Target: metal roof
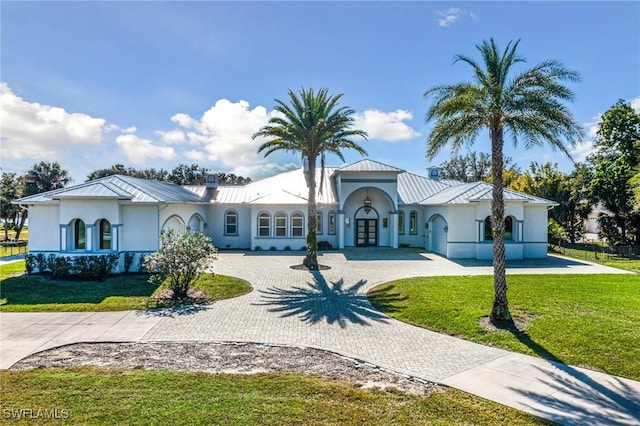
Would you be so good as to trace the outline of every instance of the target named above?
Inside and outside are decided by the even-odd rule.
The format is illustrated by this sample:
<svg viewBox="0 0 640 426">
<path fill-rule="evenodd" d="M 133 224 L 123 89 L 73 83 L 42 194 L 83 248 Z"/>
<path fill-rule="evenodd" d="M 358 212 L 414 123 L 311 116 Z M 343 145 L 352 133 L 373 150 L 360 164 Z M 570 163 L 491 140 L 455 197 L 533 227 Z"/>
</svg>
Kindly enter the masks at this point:
<svg viewBox="0 0 640 426">
<path fill-rule="evenodd" d="M 421 205 L 467 204 L 471 202 L 484 201 L 492 201 L 493 191 L 492 185 L 482 182 L 473 182 L 452 186 L 444 190 L 421 201 Z M 504 201 L 521 201 L 534 204 L 549 205 L 554 205 L 558 204 L 552 201 L 511 190 L 504 189 Z"/>
<path fill-rule="evenodd" d="M 400 204 L 415 204 L 426 198 L 438 193 L 448 188 L 449 184 L 411 173 L 406 172 L 398 175 L 397 186 Z"/>
<path fill-rule="evenodd" d="M 345 171 L 364 172 L 391 172 L 400 173 L 404 172 L 404 170 L 382 163 L 368 159 L 364 159 L 348 165 L 339 168 L 338 171 L 341 172 Z"/>
<path fill-rule="evenodd" d="M 15 201 L 17 203 L 38 203 L 67 198 L 77 198 L 94 199 L 115 198 L 131 200 L 132 202 L 171 203 L 185 203 L 204 202 L 201 198 L 192 192 L 180 186 L 170 183 L 119 175 L 113 175 L 76 185 L 22 198 Z"/>
</svg>

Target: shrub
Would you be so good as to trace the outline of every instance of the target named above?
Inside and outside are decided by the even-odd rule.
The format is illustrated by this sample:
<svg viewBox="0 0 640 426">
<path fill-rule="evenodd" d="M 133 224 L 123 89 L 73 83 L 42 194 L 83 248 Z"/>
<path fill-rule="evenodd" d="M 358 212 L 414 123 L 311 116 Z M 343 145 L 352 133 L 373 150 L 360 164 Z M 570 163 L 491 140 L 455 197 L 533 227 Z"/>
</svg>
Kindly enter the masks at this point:
<svg viewBox="0 0 640 426">
<path fill-rule="evenodd" d="M 278 249 L 274 246 L 271 246 L 269 250 L 271 251 L 275 251 Z"/>
<path fill-rule="evenodd" d="M 284 247 L 284 250 L 287 251 L 291 251 L 291 247 L 287 245 L 287 246 Z"/>
<path fill-rule="evenodd" d="M 262 251 L 262 247 L 258 245 L 259 246 L 255 246 L 254 250 L 257 251 Z"/>
<path fill-rule="evenodd" d="M 178 234 L 172 230 L 161 234 L 161 248 L 147 257 L 145 263 L 147 270 L 153 273 L 150 282 L 160 284 L 168 279 L 168 284 L 173 293 L 173 299 L 182 299 L 186 297 L 191 283 L 209 266 L 215 252 L 215 248 L 211 243 L 211 238 L 200 232 Z"/>
<path fill-rule="evenodd" d="M 318 250 L 328 250 L 333 248 L 331 244 L 327 241 L 323 240 L 318 242 Z"/>
<path fill-rule="evenodd" d="M 36 267 L 36 256 L 32 254 L 26 254 L 25 257 L 25 270 L 27 274 L 32 274 L 34 271 Z"/>
<path fill-rule="evenodd" d="M 129 272 L 133 263 L 135 257 L 135 253 L 129 252 L 125 252 L 124 255 L 124 268 L 125 272 Z"/>
</svg>

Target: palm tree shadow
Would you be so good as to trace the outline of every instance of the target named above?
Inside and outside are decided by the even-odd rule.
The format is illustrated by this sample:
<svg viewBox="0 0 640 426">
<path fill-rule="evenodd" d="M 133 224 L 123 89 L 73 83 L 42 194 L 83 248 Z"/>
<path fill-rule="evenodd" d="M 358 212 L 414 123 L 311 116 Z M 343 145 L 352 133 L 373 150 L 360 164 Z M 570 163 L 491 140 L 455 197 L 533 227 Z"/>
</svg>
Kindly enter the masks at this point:
<svg viewBox="0 0 640 426">
<path fill-rule="evenodd" d="M 328 324 L 337 324 L 344 329 L 348 324 L 369 325 L 369 321 L 388 322 L 389 318 L 374 308 L 369 302 L 366 295 L 359 291 L 365 286 L 366 280 L 361 280 L 349 287 L 345 286 L 344 279 L 328 282 L 324 278 L 320 271 L 312 271 L 314 282 L 308 282 L 306 287 L 295 286 L 289 289 L 273 287 L 260 291 L 262 300 L 256 305 L 270 306 L 269 312 L 279 313 L 281 317 L 289 317 L 296 316 L 306 323 L 315 324 L 325 320 Z"/>
<path fill-rule="evenodd" d="M 640 419 L 640 393 L 630 385 L 628 380 L 613 376 L 608 376 L 606 383 L 596 375 L 592 376 L 577 368 L 563 363 L 561 359 L 531 338 L 529 334 L 518 329 L 512 321 L 497 327 L 508 331 L 540 357 L 546 359 L 554 367 L 554 371 L 550 372 L 541 367 L 534 367 L 546 373 L 546 378 L 541 380 L 549 388 L 553 389 L 553 393 L 539 392 L 534 390 L 518 388 L 513 390 L 541 403 L 538 410 L 548 418 L 561 423 L 567 422 L 567 412 L 576 424 L 586 424 L 597 423 L 604 420 L 608 424 L 625 424 L 632 419 Z M 576 404 L 576 401 L 584 401 L 597 404 L 602 412 L 594 413 L 593 408 L 582 404 Z"/>
</svg>

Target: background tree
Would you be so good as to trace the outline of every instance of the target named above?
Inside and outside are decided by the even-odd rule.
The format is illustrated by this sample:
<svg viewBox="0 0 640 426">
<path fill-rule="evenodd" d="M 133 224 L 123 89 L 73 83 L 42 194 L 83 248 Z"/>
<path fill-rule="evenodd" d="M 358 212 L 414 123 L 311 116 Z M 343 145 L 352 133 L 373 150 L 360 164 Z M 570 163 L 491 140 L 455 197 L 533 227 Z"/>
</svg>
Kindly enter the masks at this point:
<svg viewBox="0 0 640 426">
<path fill-rule="evenodd" d="M 16 173 L 9 173 L 3 172 L 0 178 L 0 215 L 2 218 L 4 226 L 4 240 L 9 239 L 8 233 L 9 229 L 13 229 L 18 221 L 22 210 L 19 206 L 10 203 L 21 196 L 23 192 L 22 180 L 18 177 Z"/>
<path fill-rule="evenodd" d="M 426 113 L 426 122 L 435 121 L 434 129 L 428 134 L 427 155 L 431 159 L 450 141 L 456 154 L 464 144 L 472 144 L 481 130 L 488 130 L 491 143 L 492 181 L 493 188 L 492 213 L 494 284 L 495 295 L 491 316 L 492 322 L 497 323 L 511 320 L 507 299 L 506 262 L 504 242 L 503 150 L 504 138 L 509 137 L 515 146 L 520 142 L 527 148 L 547 144 L 569 155 L 563 139 L 571 140 L 582 136 L 582 130 L 562 102 L 574 99 L 572 91 L 563 85 L 562 81 L 578 81 L 579 73 L 566 69 L 559 61 L 547 60 L 514 76 L 514 66 L 526 60 L 517 53 L 518 41 L 509 43 L 501 53 L 493 39 L 476 46 L 481 55 L 482 63 L 463 55 L 457 55 L 454 63 L 462 62 L 472 66 L 473 81 L 433 87 L 425 92 L 425 98 L 432 98 L 432 102 Z"/>
<path fill-rule="evenodd" d="M 180 164 L 172 170 L 168 177 L 169 181 L 179 185 L 204 185 L 206 180 L 207 170 L 195 163 L 189 166 L 185 164 Z"/>
<path fill-rule="evenodd" d="M 596 152 L 589 157 L 589 161 L 594 165 L 593 177 L 589 189 L 590 200 L 595 204 L 600 203 L 611 213 L 612 219 L 619 230 L 619 237 L 610 242 L 625 244 L 629 242 L 628 234 L 633 232 L 635 244 L 640 244 L 640 212 L 635 210 L 633 188 L 630 181 L 640 163 L 640 114 L 636 113 L 630 105 L 625 100 L 620 100 L 603 114 L 597 134 L 596 143 Z M 611 220 L 607 220 L 607 227 L 612 226 Z"/>
<path fill-rule="evenodd" d="M 62 168 L 58 162 L 50 162 L 42 161 L 33 165 L 25 174 L 21 179 L 24 183 L 22 196 L 27 196 L 62 188 L 72 181 L 67 170 Z M 15 238 L 19 239 L 22 230 L 28 215 L 28 211 L 22 208 L 18 219 L 14 227 L 16 234 Z"/>
<path fill-rule="evenodd" d="M 106 169 L 98 169 L 91 172 L 87 177 L 87 181 L 98 179 L 104 177 L 115 175 L 119 175 L 173 182 L 179 185 L 204 185 L 207 172 L 208 170 L 196 164 L 188 165 L 184 164 L 180 164 L 173 169 L 170 173 L 163 169 L 157 170 L 152 168 L 139 170 L 118 163 Z M 251 178 L 218 172 L 219 185 L 223 186 L 234 185 L 245 185 L 252 182 Z"/>
<path fill-rule="evenodd" d="M 173 291 L 173 300 L 179 300 L 188 297 L 188 291 L 191 285 L 211 264 L 216 249 L 211 242 L 211 238 L 200 232 L 178 234 L 173 230 L 168 230 L 161 235 L 161 248 L 145 258 L 145 265 L 148 271 L 153 272 L 149 282 L 159 285 L 168 280 L 168 287 Z"/>
<path fill-rule="evenodd" d="M 460 155 L 453 155 L 450 160 L 444 162 L 440 165 L 441 169 L 441 177 L 445 179 L 453 179 L 465 182 L 475 182 L 484 180 L 489 177 L 491 169 L 491 159 L 489 154 L 485 153 L 478 154 L 475 150 L 464 156 Z"/>
<path fill-rule="evenodd" d="M 320 89 L 316 95 L 312 89 L 306 90 L 302 88 L 298 96 L 292 90 L 288 91 L 290 106 L 276 99 L 275 110 L 282 114 L 271 118 L 268 124 L 254 134 L 252 138 L 263 137 L 270 139 L 259 147 L 258 152 L 264 152 L 265 157 L 276 151 L 298 152 L 308 163 L 308 177 L 307 252 L 303 264 L 310 269 L 318 269 L 317 250 L 316 204 L 316 170 L 318 159 L 324 172 L 326 153 L 334 154 L 344 162 L 343 149 L 352 149 L 366 156 L 365 150 L 361 146 L 349 139 L 354 136 L 367 137 L 366 131 L 352 129 L 354 111 L 348 107 L 338 107 L 338 103 L 343 94 L 330 95 L 327 88 Z"/>
</svg>

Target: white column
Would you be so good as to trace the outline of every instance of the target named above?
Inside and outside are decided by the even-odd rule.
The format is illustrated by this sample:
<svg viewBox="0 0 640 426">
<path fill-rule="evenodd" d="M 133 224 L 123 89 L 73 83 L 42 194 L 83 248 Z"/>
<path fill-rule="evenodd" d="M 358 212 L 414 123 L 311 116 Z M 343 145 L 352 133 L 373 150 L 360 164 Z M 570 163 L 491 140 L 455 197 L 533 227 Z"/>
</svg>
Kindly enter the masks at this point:
<svg viewBox="0 0 640 426">
<path fill-rule="evenodd" d="M 397 211 L 395 212 L 391 212 L 390 217 L 390 228 L 391 226 L 390 233 L 390 240 L 392 248 L 398 248 L 399 244 L 398 227 L 398 213 Z"/>
<path fill-rule="evenodd" d="M 338 244 L 338 248 L 340 249 L 344 249 L 344 239 L 345 225 L 344 220 L 345 222 L 345 216 L 344 211 L 339 211 L 337 217 L 337 224 Z"/>
</svg>

